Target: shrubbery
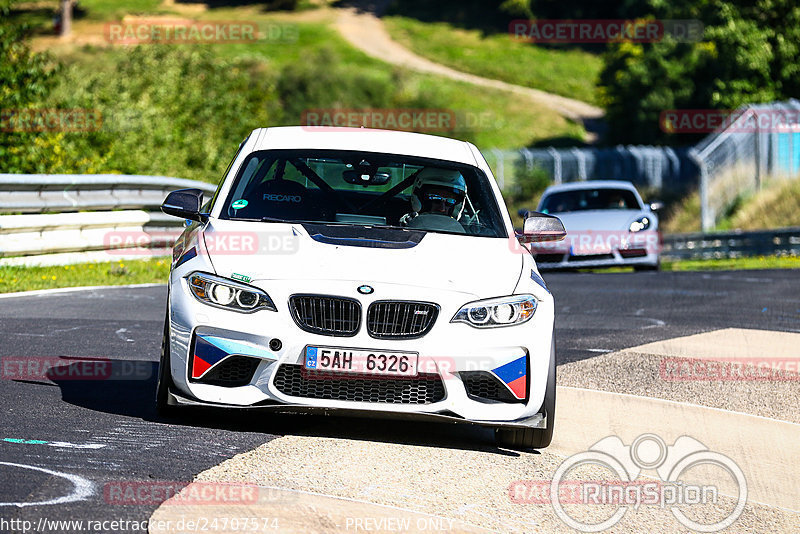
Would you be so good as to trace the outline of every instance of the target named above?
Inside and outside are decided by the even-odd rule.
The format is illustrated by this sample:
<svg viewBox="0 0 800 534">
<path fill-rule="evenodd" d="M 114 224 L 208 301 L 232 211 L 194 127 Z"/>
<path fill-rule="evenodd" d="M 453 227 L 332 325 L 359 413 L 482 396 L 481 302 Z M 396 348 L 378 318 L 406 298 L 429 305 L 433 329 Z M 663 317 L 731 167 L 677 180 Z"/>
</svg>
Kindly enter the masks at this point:
<svg viewBox="0 0 800 534">
<path fill-rule="evenodd" d="M 91 172 L 169 175 L 215 182 L 232 156 L 236 146 L 252 128 L 274 122 L 279 114 L 275 94 L 275 73 L 269 71 L 259 62 L 217 60 L 206 47 L 180 47 L 147 45 L 112 54 L 109 69 L 91 69 L 78 62 L 65 68 L 61 84 L 53 94 L 53 101 L 63 107 L 98 109 L 104 117 L 100 131 L 66 136 L 65 144 L 72 151 L 92 158 Z"/>
<path fill-rule="evenodd" d="M 29 108 L 46 98 L 55 82 L 54 76 L 56 65 L 45 55 L 32 53 L 22 40 L 26 28 L 3 21 L 8 21 L 10 7 L 8 1 L 0 1 L 0 111 L 3 115 L 3 120 L 7 120 L 9 114 L 16 110 Z M 38 135 L 32 133 L 22 133 L 11 135 L 0 131 L 0 163 L 2 168 L 14 173 L 16 169 L 27 169 L 36 170 L 40 164 L 40 158 L 27 148 L 32 146 Z"/>
<path fill-rule="evenodd" d="M 652 3 L 651 14 L 663 19 L 699 19 L 706 25 L 703 40 L 699 42 L 680 43 L 668 38 L 661 42 L 650 44 L 625 43 L 609 46 L 601 79 L 601 87 L 608 113 L 610 142 L 646 144 L 669 143 L 688 144 L 695 140 L 686 135 L 676 136 L 660 131 L 659 116 L 662 110 L 679 109 L 735 109 L 743 104 L 766 102 L 800 97 L 800 64 L 797 60 L 800 49 L 800 9 L 793 0 L 709 0 L 695 3 Z"/>
<path fill-rule="evenodd" d="M 548 171 L 538 165 L 533 165 L 530 169 L 524 159 L 520 159 L 516 162 L 515 169 L 515 186 L 510 197 L 511 201 L 515 203 L 528 202 L 534 208 L 544 190 L 553 183 L 551 175 Z"/>
<path fill-rule="evenodd" d="M 327 49 L 279 70 L 258 59 L 220 59 L 210 47 L 146 45 L 114 50 L 85 48 L 60 70 L 56 79 L 46 72 L 44 58 L 25 52 L 28 63 L 18 69 L 28 68 L 38 79 L 3 76 L 4 93 L 14 95 L 15 101 L 1 100 L 2 107 L 24 107 L 95 110 L 104 117 L 100 129 L 85 132 L 1 133 L 0 149 L 7 151 L 0 161 L 0 171 L 19 173 L 109 173 L 167 175 L 216 182 L 244 136 L 257 127 L 299 124 L 304 110 L 319 108 L 448 108 L 448 100 L 436 87 L 423 88 L 400 70 L 372 69 L 347 64 Z M 458 136 L 470 140 L 471 132 L 460 132 Z M 15 39 L 13 45 L 26 49 Z"/>
</svg>

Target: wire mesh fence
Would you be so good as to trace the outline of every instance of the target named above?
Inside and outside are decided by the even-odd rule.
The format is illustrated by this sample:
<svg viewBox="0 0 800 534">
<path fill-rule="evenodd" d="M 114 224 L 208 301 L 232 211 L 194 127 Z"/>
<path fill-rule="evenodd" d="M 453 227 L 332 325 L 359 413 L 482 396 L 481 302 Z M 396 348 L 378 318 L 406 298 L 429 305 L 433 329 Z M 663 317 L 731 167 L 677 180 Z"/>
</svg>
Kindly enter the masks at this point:
<svg viewBox="0 0 800 534">
<path fill-rule="evenodd" d="M 524 196 L 525 184 L 536 181 L 545 185 L 590 180 L 629 180 L 647 196 L 677 198 L 696 187 L 698 182 L 699 168 L 696 160 L 691 157 L 690 148 L 681 148 L 646 146 L 618 146 L 613 148 L 561 148 L 523 149 L 516 151 L 487 150 L 486 157 L 504 193 Z"/>
<path fill-rule="evenodd" d="M 738 110 L 722 129 L 708 136 L 692 150 L 692 155 L 698 164 L 701 205 L 701 224 L 703 231 L 710 231 L 726 213 L 730 207 L 746 196 L 760 189 L 768 182 L 800 176 L 800 101 L 791 100 L 787 102 L 746 106 Z"/>
<path fill-rule="evenodd" d="M 486 155 L 505 193 L 518 192 L 526 181 L 544 176 L 550 184 L 599 179 L 627 180 L 650 195 L 677 198 L 698 188 L 701 199 L 701 225 L 704 232 L 714 228 L 734 204 L 771 181 L 800 176 L 800 101 L 791 101 L 747 106 L 734 111 L 706 110 L 684 110 L 683 116 L 692 119 L 701 118 L 704 125 L 712 124 L 714 118 L 722 124 L 695 146 L 679 148 L 659 146 L 619 146 L 611 148 L 541 148 L 512 151 L 489 150 Z M 688 130 L 694 133 L 706 131 L 701 128 Z"/>
</svg>

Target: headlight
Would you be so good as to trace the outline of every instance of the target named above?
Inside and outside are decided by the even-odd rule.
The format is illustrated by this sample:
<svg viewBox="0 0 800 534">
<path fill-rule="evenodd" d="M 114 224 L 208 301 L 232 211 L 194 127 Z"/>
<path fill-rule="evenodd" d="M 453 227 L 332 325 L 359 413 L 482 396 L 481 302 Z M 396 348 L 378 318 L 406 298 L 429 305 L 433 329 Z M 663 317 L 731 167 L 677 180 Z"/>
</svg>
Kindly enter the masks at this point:
<svg viewBox="0 0 800 534">
<path fill-rule="evenodd" d="M 632 232 L 637 232 L 648 229 L 651 224 L 651 219 L 647 216 L 642 216 L 630 224 L 629 231 Z"/>
<path fill-rule="evenodd" d="M 450 323 L 463 322 L 478 328 L 488 328 L 521 324 L 530 320 L 533 316 L 537 307 L 536 298 L 530 295 L 519 295 L 478 301 L 466 304 L 454 316 Z"/>
<path fill-rule="evenodd" d="M 192 273 L 187 278 L 189 289 L 198 300 L 209 305 L 240 312 L 248 313 L 264 309 L 278 311 L 268 295 L 260 289 L 228 279 L 205 273 Z"/>
</svg>

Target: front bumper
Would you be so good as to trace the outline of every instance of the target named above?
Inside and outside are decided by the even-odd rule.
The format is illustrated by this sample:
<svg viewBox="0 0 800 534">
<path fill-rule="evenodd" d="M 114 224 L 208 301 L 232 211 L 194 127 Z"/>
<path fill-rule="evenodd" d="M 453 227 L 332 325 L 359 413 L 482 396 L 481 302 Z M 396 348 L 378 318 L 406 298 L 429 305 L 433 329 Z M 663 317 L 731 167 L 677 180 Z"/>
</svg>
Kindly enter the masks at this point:
<svg viewBox="0 0 800 534">
<path fill-rule="evenodd" d="M 614 249 L 604 253 L 579 255 L 568 252 L 547 252 L 535 256 L 537 267 L 541 270 L 593 268 L 637 266 L 643 266 L 656 267 L 659 262 L 659 254 L 655 252 L 648 252 L 643 250 L 640 254 L 634 255 L 630 251 Z"/>
<path fill-rule="evenodd" d="M 278 308 L 277 312 L 267 310 L 246 314 L 213 308 L 198 301 L 188 293 L 185 277 L 172 274 L 170 292 L 170 368 L 173 385 L 169 403 L 182 406 L 193 405 L 254 409 L 283 412 L 305 412 L 411 418 L 495 426 L 538 428 L 544 423 L 539 412 L 543 402 L 550 362 L 554 314 L 552 297 L 538 286 L 531 289 L 539 301 L 535 316 L 528 322 L 517 326 L 480 330 L 465 324 L 448 322 L 462 305 L 477 298 L 473 294 L 371 282 L 380 298 L 436 302 L 441 308 L 438 319 L 429 333 L 420 339 L 396 340 L 376 339 L 369 336 L 364 327 L 353 337 L 339 338 L 302 331 L 295 323 L 288 308 L 289 295 L 300 293 L 335 295 L 359 298 L 365 311 L 373 300 L 380 300 L 371 295 L 354 295 L 355 285 L 351 282 L 313 280 L 254 284 L 268 292 Z M 427 363 L 426 368 L 440 374 L 446 395 L 439 401 L 423 404 L 410 404 L 310 398 L 286 395 L 274 384 L 277 371 L 282 364 L 302 366 L 307 345 L 418 353 Z M 192 361 L 193 341 L 198 333 L 256 347 L 259 364 L 247 385 L 228 387 L 195 381 L 189 377 Z M 524 357 L 527 385 L 523 399 L 518 402 L 486 402 L 468 395 L 461 373 L 467 371 L 492 371 Z M 281 349 L 270 350 L 270 340 L 281 339 Z"/>
<path fill-rule="evenodd" d="M 472 425 L 491 428 L 503 428 L 516 429 L 535 428 L 542 429 L 546 427 L 546 418 L 541 414 L 537 413 L 532 416 L 513 421 L 499 423 L 491 421 L 475 421 L 466 419 L 450 413 L 407 413 L 379 410 L 367 410 L 352 408 L 334 408 L 296 404 L 261 404 L 249 406 L 241 406 L 211 403 L 185 397 L 174 391 L 170 391 L 168 397 L 168 405 L 177 407 L 196 408 L 215 408 L 234 409 L 246 412 L 262 412 L 282 414 L 301 414 L 363 418 L 377 418 L 384 419 Z"/>
</svg>

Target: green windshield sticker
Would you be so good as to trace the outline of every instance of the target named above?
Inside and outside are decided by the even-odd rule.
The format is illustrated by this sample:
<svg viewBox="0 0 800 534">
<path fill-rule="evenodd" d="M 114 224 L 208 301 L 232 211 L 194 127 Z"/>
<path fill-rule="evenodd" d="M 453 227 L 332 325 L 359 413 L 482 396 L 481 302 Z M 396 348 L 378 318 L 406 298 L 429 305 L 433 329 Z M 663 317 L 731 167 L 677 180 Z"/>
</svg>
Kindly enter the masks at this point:
<svg viewBox="0 0 800 534">
<path fill-rule="evenodd" d="M 232 208 L 237 210 L 245 207 L 248 205 L 248 201 L 244 199 L 240 199 L 233 202 L 231 205 Z"/>
<path fill-rule="evenodd" d="M 233 273 L 231 276 L 232 279 L 240 281 L 245 283 L 249 283 L 252 279 L 248 276 L 236 273 Z"/>
</svg>

